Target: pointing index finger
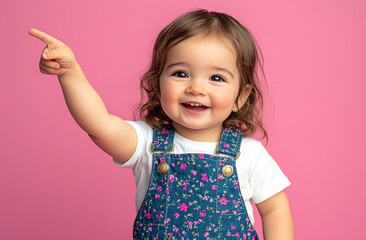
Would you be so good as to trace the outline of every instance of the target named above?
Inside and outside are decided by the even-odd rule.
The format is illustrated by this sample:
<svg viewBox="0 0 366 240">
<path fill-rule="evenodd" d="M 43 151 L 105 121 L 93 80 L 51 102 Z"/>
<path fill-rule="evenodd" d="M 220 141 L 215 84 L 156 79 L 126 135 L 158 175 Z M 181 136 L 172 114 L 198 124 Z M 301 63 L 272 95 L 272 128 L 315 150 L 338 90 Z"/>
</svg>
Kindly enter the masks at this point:
<svg viewBox="0 0 366 240">
<path fill-rule="evenodd" d="M 47 44 L 48 45 L 56 44 L 57 40 L 57 39 L 51 36 L 46 33 L 34 28 L 30 28 L 28 32 L 31 36 L 35 37 L 40 40 Z"/>
</svg>

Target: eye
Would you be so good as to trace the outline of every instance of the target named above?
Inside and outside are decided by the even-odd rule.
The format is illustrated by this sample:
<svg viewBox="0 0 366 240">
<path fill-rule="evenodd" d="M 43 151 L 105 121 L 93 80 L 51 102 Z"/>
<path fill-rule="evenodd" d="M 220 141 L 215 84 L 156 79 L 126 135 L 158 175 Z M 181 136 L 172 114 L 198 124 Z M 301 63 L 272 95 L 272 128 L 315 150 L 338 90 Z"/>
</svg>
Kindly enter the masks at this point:
<svg viewBox="0 0 366 240">
<path fill-rule="evenodd" d="M 179 78 L 188 78 L 188 76 L 185 72 L 181 71 L 177 71 L 173 73 L 172 76 Z"/>
<path fill-rule="evenodd" d="M 216 75 L 214 75 L 209 79 L 216 82 L 225 82 L 224 78 L 220 77 L 222 76 Z"/>
</svg>

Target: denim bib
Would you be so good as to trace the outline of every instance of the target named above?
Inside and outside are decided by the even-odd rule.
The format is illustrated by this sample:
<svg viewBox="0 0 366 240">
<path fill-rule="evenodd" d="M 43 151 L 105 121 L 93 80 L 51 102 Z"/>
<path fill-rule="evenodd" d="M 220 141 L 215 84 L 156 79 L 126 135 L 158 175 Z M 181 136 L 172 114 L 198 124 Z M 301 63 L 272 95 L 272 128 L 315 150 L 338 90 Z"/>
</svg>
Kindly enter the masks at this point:
<svg viewBox="0 0 366 240">
<path fill-rule="evenodd" d="M 235 161 L 240 153 L 242 134 L 233 128 L 225 128 L 222 133 L 219 144 L 216 150 L 217 155 L 212 155 L 199 153 L 171 154 L 174 147 L 174 129 L 154 129 L 152 146 L 153 158 L 151 177 L 147 192 L 134 222 L 133 238 L 138 240 L 147 239 L 243 239 L 257 240 L 258 236 L 251 223 L 240 190 Z"/>
</svg>

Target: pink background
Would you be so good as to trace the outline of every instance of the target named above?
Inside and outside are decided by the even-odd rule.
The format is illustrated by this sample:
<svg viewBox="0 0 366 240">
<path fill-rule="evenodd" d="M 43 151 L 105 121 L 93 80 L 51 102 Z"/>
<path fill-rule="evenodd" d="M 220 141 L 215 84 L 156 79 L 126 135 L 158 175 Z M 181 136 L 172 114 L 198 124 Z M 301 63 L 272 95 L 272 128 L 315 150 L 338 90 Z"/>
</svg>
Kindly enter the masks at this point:
<svg viewBox="0 0 366 240">
<path fill-rule="evenodd" d="M 251 29 L 261 46 L 265 59 L 265 71 L 268 84 L 266 121 L 270 136 L 268 149 L 291 180 L 293 185 L 286 191 L 291 201 L 297 239 L 363 239 L 366 234 L 365 223 L 365 159 L 364 149 L 366 129 L 365 101 L 366 5 L 362 0 L 239 1 L 197 0 L 174 1 L 170 0 L 138 1 L 105 0 L 101 1 L 78 1 L 14 0 L 0 2 L 0 112 L 1 116 L 0 173 L 0 239 L 70 239 L 130 239 L 134 212 L 134 180 L 130 171 L 115 166 L 109 157 L 95 146 L 73 121 L 65 106 L 61 92 L 55 77 L 45 76 L 38 72 L 38 59 L 44 44 L 26 35 L 29 27 L 37 27 L 60 38 L 72 47 L 90 80 L 104 100 L 110 111 L 127 119 L 132 117 L 132 110 L 139 100 L 138 79 L 148 63 L 154 38 L 162 27 L 183 12 L 196 8 L 205 8 L 229 13 Z"/>
</svg>

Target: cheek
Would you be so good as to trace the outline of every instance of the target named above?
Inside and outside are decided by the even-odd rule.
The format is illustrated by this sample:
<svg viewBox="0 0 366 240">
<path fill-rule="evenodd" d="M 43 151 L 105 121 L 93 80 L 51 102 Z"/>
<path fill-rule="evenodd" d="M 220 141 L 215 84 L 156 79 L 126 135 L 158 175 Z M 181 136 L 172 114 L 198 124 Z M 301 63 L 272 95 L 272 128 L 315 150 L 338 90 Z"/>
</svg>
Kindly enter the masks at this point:
<svg viewBox="0 0 366 240">
<path fill-rule="evenodd" d="M 160 90 L 160 99 L 161 101 L 165 101 L 165 100 L 170 98 L 171 96 L 171 91 L 169 91 L 169 88 L 163 87 L 161 87 Z"/>
<path fill-rule="evenodd" d="M 234 93 L 236 92 L 231 91 L 227 91 L 223 92 L 217 91 L 215 95 L 215 98 L 213 99 L 212 100 L 217 107 L 225 108 L 229 108 L 228 110 L 232 111 L 231 110 L 231 108 L 235 105 L 236 101 L 237 94 Z"/>
<path fill-rule="evenodd" d="M 161 92 L 160 98 L 160 102 L 161 108 L 165 111 L 167 101 L 168 103 L 169 101 L 168 102 L 169 97 L 163 92 Z"/>
<path fill-rule="evenodd" d="M 174 92 L 174 88 L 170 88 L 170 87 L 165 85 L 160 88 L 160 102 L 161 106 L 165 112 L 166 105 L 167 107 L 168 105 L 176 101 L 177 95 L 175 90 Z"/>
</svg>

